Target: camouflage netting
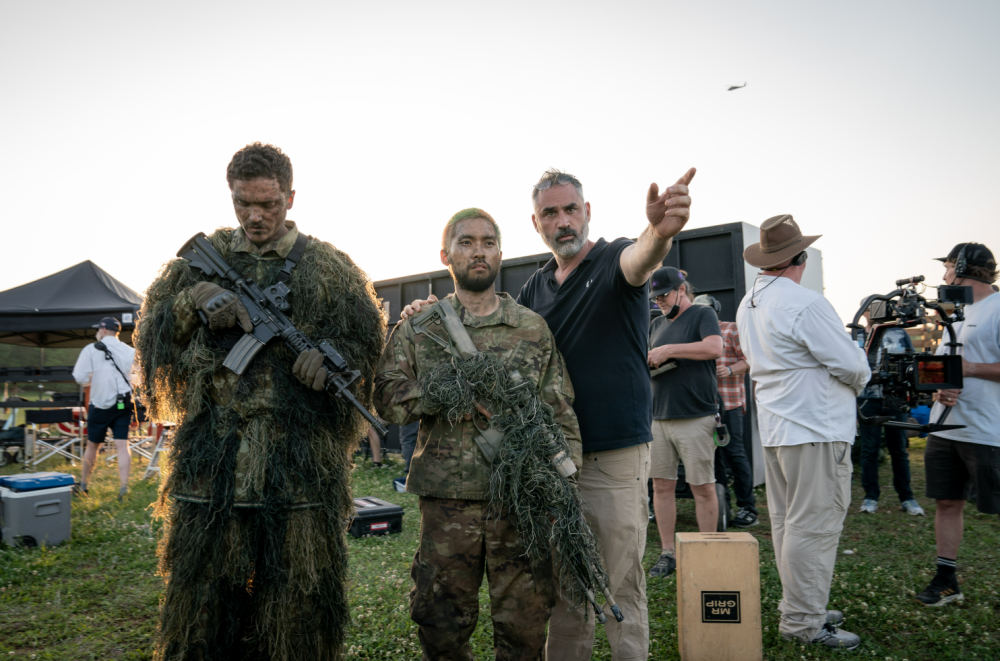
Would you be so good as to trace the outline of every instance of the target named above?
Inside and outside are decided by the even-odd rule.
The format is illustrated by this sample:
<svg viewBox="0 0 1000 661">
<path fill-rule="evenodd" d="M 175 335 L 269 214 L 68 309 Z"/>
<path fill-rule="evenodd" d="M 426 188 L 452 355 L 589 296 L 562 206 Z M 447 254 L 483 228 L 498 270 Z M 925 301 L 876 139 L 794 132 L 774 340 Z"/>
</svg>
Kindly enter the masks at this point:
<svg viewBox="0 0 1000 661">
<path fill-rule="evenodd" d="M 303 387 L 290 372 L 296 357 L 280 340 L 271 341 L 240 377 L 221 366 L 234 337 L 211 331 L 195 318 L 187 288 L 206 277 L 183 260 L 173 260 L 147 291 L 135 342 L 144 386 L 144 400 L 153 419 L 178 422 L 156 512 L 166 523 L 159 550 L 160 570 L 167 583 L 162 605 L 155 658 L 164 660 L 268 658 L 282 661 L 339 659 L 349 616 L 346 594 L 347 560 L 344 525 L 353 512 L 350 490 L 351 451 L 367 425 L 360 414 L 339 398 Z M 366 407 L 371 405 L 373 373 L 384 343 L 385 327 L 371 284 L 345 253 L 312 239 L 287 284 L 293 292 L 291 319 L 312 340 L 328 339 L 362 376 L 351 391 Z M 236 270 L 264 287 L 274 283 L 283 260 L 263 260 L 249 253 L 229 252 L 230 229 L 220 229 L 208 238 Z M 222 287 L 232 287 L 226 280 L 211 279 Z"/>
<path fill-rule="evenodd" d="M 558 423 L 554 421 L 552 409 L 538 397 L 531 383 L 529 393 L 512 378 L 497 355 L 482 351 L 467 360 L 453 358 L 436 366 L 426 378 L 421 401 L 425 413 L 442 417 L 453 426 L 471 412 L 475 414 L 476 401 L 494 414 L 490 424 L 505 434 L 493 462 L 490 486 L 491 506 L 509 513 L 515 524 L 519 539 L 532 562 L 543 562 L 551 555 L 556 579 L 568 601 L 576 607 L 586 607 L 588 589 L 599 595 L 608 581 L 597 539 L 584 518 L 581 496 L 575 484 L 560 476 L 550 459 L 561 451 L 569 452 L 569 446 Z"/>
</svg>

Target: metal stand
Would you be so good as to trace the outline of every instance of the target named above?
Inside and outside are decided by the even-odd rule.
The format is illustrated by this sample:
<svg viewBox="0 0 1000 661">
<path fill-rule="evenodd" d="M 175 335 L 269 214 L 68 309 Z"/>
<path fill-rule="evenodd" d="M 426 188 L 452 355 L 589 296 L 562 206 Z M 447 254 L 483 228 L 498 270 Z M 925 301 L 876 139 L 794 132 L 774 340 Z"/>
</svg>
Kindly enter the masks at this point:
<svg viewBox="0 0 1000 661">
<path fill-rule="evenodd" d="M 167 423 L 163 425 L 157 425 L 158 433 L 156 442 L 151 452 L 149 462 L 141 479 L 145 481 L 153 472 L 160 474 L 159 457 L 160 453 L 166 451 L 165 445 L 173 433 L 172 425 L 168 428 L 166 425 L 171 423 Z"/>
</svg>

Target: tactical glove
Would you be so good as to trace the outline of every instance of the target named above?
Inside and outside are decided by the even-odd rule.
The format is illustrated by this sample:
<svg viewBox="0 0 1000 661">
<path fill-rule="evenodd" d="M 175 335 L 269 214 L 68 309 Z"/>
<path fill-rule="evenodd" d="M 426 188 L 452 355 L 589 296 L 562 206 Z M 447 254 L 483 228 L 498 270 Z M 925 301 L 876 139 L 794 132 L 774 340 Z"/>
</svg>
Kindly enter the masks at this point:
<svg viewBox="0 0 1000 661">
<path fill-rule="evenodd" d="M 191 295 L 197 309 L 203 312 L 208 319 L 209 328 L 213 330 L 229 328 L 235 326 L 238 321 L 245 332 L 251 332 L 253 327 L 246 309 L 237 296 L 231 291 L 209 282 L 198 282 L 191 290 Z"/>
<path fill-rule="evenodd" d="M 301 352 L 293 366 L 293 372 L 297 379 L 309 387 L 317 391 L 324 390 L 328 371 L 323 365 L 324 360 L 324 356 L 317 348 Z"/>
</svg>

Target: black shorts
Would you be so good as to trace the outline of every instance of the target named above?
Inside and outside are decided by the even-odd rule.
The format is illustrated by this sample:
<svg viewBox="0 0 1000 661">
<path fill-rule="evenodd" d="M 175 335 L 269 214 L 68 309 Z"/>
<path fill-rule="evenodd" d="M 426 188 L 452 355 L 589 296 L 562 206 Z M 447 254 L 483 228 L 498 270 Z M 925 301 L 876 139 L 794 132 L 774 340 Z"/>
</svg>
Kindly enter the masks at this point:
<svg viewBox="0 0 1000 661">
<path fill-rule="evenodd" d="M 946 439 L 933 435 L 929 435 L 925 452 L 926 496 L 931 499 L 952 500 L 968 500 L 975 485 L 977 508 L 981 513 L 1000 514 L 1000 447 Z"/>
<path fill-rule="evenodd" d="M 127 439 L 133 411 L 131 403 L 127 398 L 124 409 L 118 409 L 116 405 L 106 409 L 97 408 L 91 404 L 88 409 L 88 417 L 87 424 L 89 441 L 95 443 L 104 443 L 107 430 L 111 427 L 113 439 Z"/>
</svg>

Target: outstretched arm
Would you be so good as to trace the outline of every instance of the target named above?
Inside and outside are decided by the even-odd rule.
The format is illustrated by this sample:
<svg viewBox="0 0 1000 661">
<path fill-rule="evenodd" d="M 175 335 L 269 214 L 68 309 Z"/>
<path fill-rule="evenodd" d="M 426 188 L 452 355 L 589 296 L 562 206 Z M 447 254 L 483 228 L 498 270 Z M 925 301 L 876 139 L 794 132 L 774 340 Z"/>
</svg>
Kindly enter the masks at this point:
<svg viewBox="0 0 1000 661">
<path fill-rule="evenodd" d="M 635 287 L 643 285 L 655 269 L 659 267 L 671 248 L 672 240 L 684 227 L 689 218 L 691 201 L 688 187 L 696 172 L 696 168 L 691 168 L 674 185 L 669 187 L 660 195 L 656 182 L 651 184 L 647 194 L 646 212 L 649 224 L 638 238 L 637 242 L 623 250 L 620 259 L 620 267 L 628 282 Z"/>
</svg>

